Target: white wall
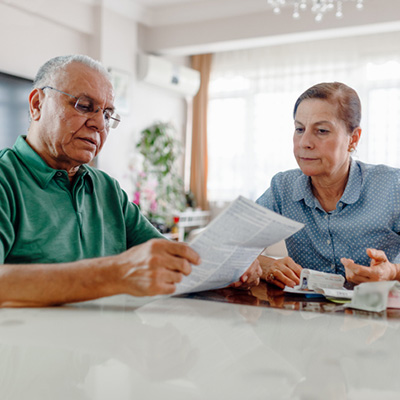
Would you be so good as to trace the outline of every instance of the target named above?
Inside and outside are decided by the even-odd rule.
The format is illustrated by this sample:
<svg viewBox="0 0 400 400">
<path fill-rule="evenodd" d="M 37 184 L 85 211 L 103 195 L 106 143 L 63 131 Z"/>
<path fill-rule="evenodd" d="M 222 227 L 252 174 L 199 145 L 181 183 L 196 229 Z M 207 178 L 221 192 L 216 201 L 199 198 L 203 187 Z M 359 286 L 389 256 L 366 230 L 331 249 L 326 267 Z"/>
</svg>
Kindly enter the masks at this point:
<svg viewBox="0 0 400 400">
<path fill-rule="evenodd" d="M 33 79 L 38 68 L 49 58 L 59 55 L 77 53 L 86 54 L 103 62 L 106 67 L 121 71 L 129 77 L 130 105 L 128 112 L 122 114 L 122 122 L 116 130 L 112 130 L 102 152 L 98 158 L 98 167 L 118 179 L 125 190 L 131 193 L 131 182 L 127 175 L 130 158 L 141 130 L 156 120 L 171 121 L 177 129 L 179 137 L 184 138 L 186 122 L 186 101 L 173 93 L 137 82 L 135 77 L 136 67 L 136 55 L 138 51 L 137 23 L 133 20 L 107 10 L 100 4 L 91 4 L 74 0 L 67 2 L 56 0 L 17 0 L 11 5 L 0 2 L 0 71 L 27 78 Z"/>
<path fill-rule="evenodd" d="M 32 79 L 34 76 L 38 67 L 48 59 L 59 54 L 76 53 L 86 53 L 90 55 L 90 36 L 86 33 L 73 29 L 46 18 L 41 18 L 31 12 L 0 3 L 0 71 Z M 66 19 L 73 16 L 65 15 Z"/>
</svg>

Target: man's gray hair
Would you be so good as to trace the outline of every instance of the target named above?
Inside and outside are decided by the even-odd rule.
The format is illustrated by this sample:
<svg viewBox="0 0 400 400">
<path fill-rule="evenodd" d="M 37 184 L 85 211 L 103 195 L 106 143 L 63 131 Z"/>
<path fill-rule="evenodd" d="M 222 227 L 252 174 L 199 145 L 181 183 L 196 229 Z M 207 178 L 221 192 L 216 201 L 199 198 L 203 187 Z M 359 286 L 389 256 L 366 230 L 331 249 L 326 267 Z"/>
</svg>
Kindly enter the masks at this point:
<svg viewBox="0 0 400 400">
<path fill-rule="evenodd" d="M 99 61 L 95 60 L 90 57 L 86 55 L 81 55 L 74 55 L 58 56 L 53 58 L 49 60 L 43 65 L 39 69 L 35 78 L 33 82 L 33 88 L 41 88 L 45 86 L 53 84 L 53 82 L 56 76 L 64 72 L 67 65 L 74 62 L 83 64 L 102 74 L 110 81 L 110 75 L 103 65 Z"/>
</svg>

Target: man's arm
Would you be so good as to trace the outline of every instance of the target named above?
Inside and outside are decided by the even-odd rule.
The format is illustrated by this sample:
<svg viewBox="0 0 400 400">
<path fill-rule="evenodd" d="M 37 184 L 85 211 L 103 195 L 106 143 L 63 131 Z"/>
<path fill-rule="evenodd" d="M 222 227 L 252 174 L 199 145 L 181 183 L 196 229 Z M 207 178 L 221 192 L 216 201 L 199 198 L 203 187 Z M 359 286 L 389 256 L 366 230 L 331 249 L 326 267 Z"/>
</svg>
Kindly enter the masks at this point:
<svg viewBox="0 0 400 400">
<path fill-rule="evenodd" d="M 149 296 L 161 294 L 172 294 L 175 290 L 176 284 L 182 280 L 182 275 L 188 275 L 191 271 L 191 264 L 199 265 L 200 261 L 199 255 L 192 249 L 184 243 L 171 242 L 164 239 L 153 239 L 143 244 L 133 247 L 118 255 L 57 264 L 6 264 L 0 265 L 0 307 L 29 307 L 48 306 L 90 300 L 102 297 L 120 294 L 129 294 L 135 296 Z"/>
</svg>

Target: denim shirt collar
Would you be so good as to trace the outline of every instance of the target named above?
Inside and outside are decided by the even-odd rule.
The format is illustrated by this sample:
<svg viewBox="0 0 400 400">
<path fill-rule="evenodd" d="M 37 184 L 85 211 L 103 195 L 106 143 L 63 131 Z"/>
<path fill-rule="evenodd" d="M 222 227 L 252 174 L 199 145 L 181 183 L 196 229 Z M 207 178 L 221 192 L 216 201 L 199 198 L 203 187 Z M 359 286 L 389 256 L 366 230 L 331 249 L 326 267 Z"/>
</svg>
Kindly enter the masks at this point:
<svg viewBox="0 0 400 400">
<path fill-rule="evenodd" d="M 362 185 L 362 174 L 359 166 L 355 160 L 351 159 L 349 177 L 343 194 L 339 202 L 346 204 L 354 204 L 360 197 Z M 312 193 L 311 178 L 302 173 L 296 180 L 293 187 L 292 198 L 293 201 L 299 201 L 303 200 L 308 207 L 315 208 L 319 206 L 319 202 Z"/>
</svg>

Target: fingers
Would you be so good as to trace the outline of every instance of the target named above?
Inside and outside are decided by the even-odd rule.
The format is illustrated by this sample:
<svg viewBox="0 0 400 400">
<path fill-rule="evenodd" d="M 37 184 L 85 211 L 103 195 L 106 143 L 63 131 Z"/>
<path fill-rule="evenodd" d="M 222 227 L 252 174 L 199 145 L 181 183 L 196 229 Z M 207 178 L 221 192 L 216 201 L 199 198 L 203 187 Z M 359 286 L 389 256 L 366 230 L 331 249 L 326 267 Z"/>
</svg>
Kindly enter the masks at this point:
<svg viewBox="0 0 400 400">
<path fill-rule="evenodd" d="M 293 259 L 289 257 L 285 258 L 287 259 L 286 261 L 288 268 L 292 271 L 290 272 L 294 273 L 297 278 L 297 282 L 299 282 L 299 279 L 301 274 L 302 268 L 299 264 L 295 263 Z"/>
<path fill-rule="evenodd" d="M 371 266 L 374 265 L 386 262 L 388 262 L 388 259 L 384 251 L 373 249 L 368 248 L 366 251 L 368 255 L 371 259 Z M 341 258 L 341 261 L 344 266 L 350 268 L 356 268 L 357 264 L 354 263 L 353 260 L 345 258 Z"/>
<path fill-rule="evenodd" d="M 351 276 L 355 274 L 354 270 L 358 268 L 357 267 L 353 260 L 345 258 L 341 258 L 340 260 L 344 267 L 345 267 L 346 277 L 349 280 L 350 275 Z M 349 277 L 347 276 L 349 275 Z"/>
<path fill-rule="evenodd" d="M 153 239 L 140 245 L 131 248 L 118 256 L 118 263 L 121 267 L 122 279 L 121 283 L 123 292 L 141 296 L 148 296 L 160 294 L 170 294 L 175 292 L 176 284 L 182 281 L 184 275 L 189 275 L 192 270 L 191 264 L 197 264 L 201 263 L 200 256 L 186 244 L 182 243 L 173 242 L 163 239 Z"/>
<path fill-rule="evenodd" d="M 278 286 L 282 287 L 289 286 L 289 287 L 293 287 L 299 284 L 299 278 L 292 270 L 288 269 L 283 269 L 285 270 L 276 270 L 273 274 L 275 278 L 275 280 L 273 283 L 277 284 L 278 282 L 283 284 Z"/>
<path fill-rule="evenodd" d="M 257 286 L 259 282 L 262 272 L 262 270 L 259 262 L 257 258 L 241 277 L 240 280 L 243 283 L 251 284 L 256 283 Z"/>
<path fill-rule="evenodd" d="M 282 263 L 280 268 L 274 274 L 278 280 L 288 286 L 293 287 L 300 283 L 300 276 L 302 268 L 299 264 L 295 263 L 293 259 L 289 257 L 285 257 L 287 258 L 281 259 Z"/>
<path fill-rule="evenodd" d="M 182 280 L 182 274 L 177 272 L 167 270 L 163 270 L 165 271 L 162 271 L 163 276 L 161 277 L 162 281 L 166 283 L 167 284 L 171 284 L 180 283 Z"/>
<path fill-rule="evenodd" d="M 353 260 L 341 259 L 342 264 L 344 265 L 345 269 L 346 280 L 355 284 L 358 284 L 363 282 L 367 279 L 358 275 L 358 270 L 359 270 L 358 266 L 351 261 Z"/>
<path fill-rule="evenodd" d="M 300 276 L 302 268 L 299 264 L 295 263 L 290 257 L 285 257 L 285 258 L 277 260 L 270 266 L 266 272 L 266 280 L 282 288 L 286 286 L 293 287 L 300 283 Z"/>
<path fill-rule="evenodd" d="M 287 285 L 279 280 L 275 278 L 273 281 L 270 282 L 282 289 L 284 289 Z"/>
<path fill-rule="evenodd" d="M 357 284 L 365 282 L 371 281 L 372 276 L 370 275 L 375 272 L 369 267 L 365 267 L 354 263 L 354 261 L 350 259 L 345 258 L 341 258 L 341 261 L 345 268 L 346 278 L 348 281 Z"/>
<path fill-rule="evenodd" d="M 155 263 L 155 265 L 149 264 L 149 267 L 164 268 L 168 269 L 169 270 L 179 272 L 186 276 L 190 274 L 192 270 L 191 264 L 186 260 L 177 257 L 173 257 L 168 255 L 167 256 L 159 258 L 159 262 Z"/>
<path fill-rule="evenodd" d="M 184 243 L 173 242 L 162 239 L 157 240 L 152 240 L 144 244 L 148 246 L 147 259 L 145 262 L 149 268 L 166 268 L 170 270 L 181 272 L 185 275 L 189 275 L 192 269 L 191 264 L 199 265 L 201 262 L 200 256 L 194 250 Z"/>
<path fill-rule="evenodd" d="M 179 242 L 172 242 L 168 241 L 165 245 L 167 246 L 167 253 L 168 251 L 171 255 L 180 257 L 187 260 L 188 262 L 192 264 L 199 265 L 201 262 L 200 255 L 189 246 L 185 243 Z"/>
<path fill-rule="evenodd" d="M 138 296 L 148 296 L 168 294 L 174 293 L 176 289 L 176 285 L 182 281 L 183 274 L 163 268 L 149 269 L 139 268 L 141 269 L 132 269 L 129 274 L 125 277 L 128 288 L 127 294 L 128 293 Z"/>
<path fill-rule="evenodd" d="M 168 270 L 164 269 L 158 269 L 159 275 L 156 277 L 153 276 L 151 280 L 151 286 L 149 287 L 150 295 L 165 294 L 173 294 L 176 289 L 176 285 L 182 281 L 183 276 L 181 273 Z"/>
<path fill-rule="evenodd" d="M 252 287 L 256 286 L 260 283 L 260 279 L 262 274 L 262 270 L 259 262 L 257 258 L 250 266 L 240 278 L 239 281 L 232 283 L 229 287 L 245 289 L 248 289 Z"/>
<path fill-rule="evenodd" d="M 387 256 L 383 251 L 374 249 L 367 249 L 367 253 L 371 260 L 370 267 L 362 266 L 355 263 L 350 259 L 342 258 L 341 261 L 345 268 L 346 278 L 349 281 L 357 284 L 372 281 L 383 281 L 396 279 L 397 275 L 397 266 L 394 264 L 389 262 Z"/>
<path fill-rule="evenodd" d="M 388 261 L 388 259 L 384 251 L 373 249 L 367 249 L 367 253 L 368 255 L 371 259 L 371 265 L 374 264 L 386 262 Z"/>
</svg>

